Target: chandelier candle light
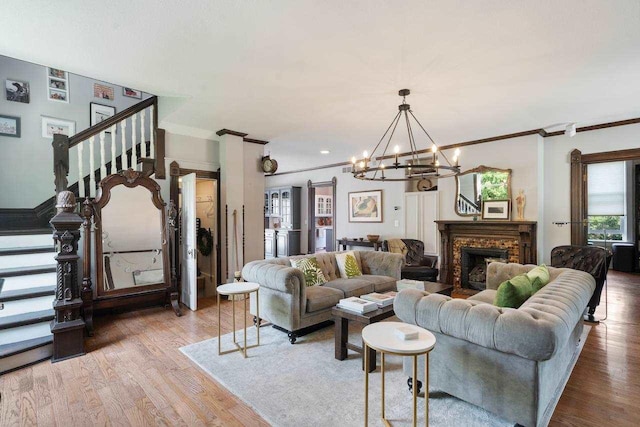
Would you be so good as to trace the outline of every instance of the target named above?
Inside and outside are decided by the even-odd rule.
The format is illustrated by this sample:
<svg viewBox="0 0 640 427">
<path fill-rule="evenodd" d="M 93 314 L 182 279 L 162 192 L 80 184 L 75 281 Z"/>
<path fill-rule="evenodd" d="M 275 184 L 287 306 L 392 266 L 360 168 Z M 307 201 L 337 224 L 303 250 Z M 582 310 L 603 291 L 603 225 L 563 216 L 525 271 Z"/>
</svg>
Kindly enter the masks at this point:
<svg viewBox="0 0 640 427">
<path fill-rule="evenodd" d="M 401 89 L 398 94 L 403 97 L 402 104 L 398 106 L 398 112 L 370 155 L 367 151 L 363 151 L 363 158 L 359 160 L 355 156 L 351 158 L 353 175 L 356 179 L 371 181 L 408 181 L 422 179 L 428 177 L 447 177 L 459 174 L 460 170 L 459 164 L 460 150 L 456 149 L 451 162 L 439 148 L 426 130 L 419 122 L 406 102 L 406 98 L 410 93 L 410 89 Z M 412 158 L 405 165 L 399 162 L 400 147 L 396 145 L 393 150 L 394 155 L 386 155 L 399 122 L 404 117 L 408 134 L 410 153 L 404 153 Z M 430 150 L 432 154 L 429 162 L 428 156 L 419 157 L 420 154 L 429 153 L 429 145 L 426 149 L 418 150 L 411 123 L 410 116 L 423 132 L 431 143 Z M 385 176 L 385 169 L 405 170 L 405 176 L 392 178 Z M 393 159 L 393 162 L 388 169 L 383 162 L 387 159 Z M 376 152 L 387 139 L 380 155 L 376 158 Z M 440 162 L 441 157 L 445 162 Z"/>
</svg>

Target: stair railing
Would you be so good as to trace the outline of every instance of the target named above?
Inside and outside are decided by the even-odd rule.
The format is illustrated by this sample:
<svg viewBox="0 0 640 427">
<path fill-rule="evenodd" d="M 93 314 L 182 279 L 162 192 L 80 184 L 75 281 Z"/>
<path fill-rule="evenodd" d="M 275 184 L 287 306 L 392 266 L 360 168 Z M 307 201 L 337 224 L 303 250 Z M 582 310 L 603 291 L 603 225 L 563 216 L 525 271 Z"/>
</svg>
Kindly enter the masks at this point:
<svg viewBox="0 0 640 427">
<path fill-rule="evenodd" d="M 69 160 L 70 154 L 75 152 L 77 159 L 77 171 L 78 193 L 80 198 L 95 198 L 97 182 L 108 175 L 130 168 L 136 169 L 140 159 L 153 159 L 152 165 L 157 178 L 164 178 L 164 132 L 157 127 L 158 121 L 157 97 L 153 96 L 118 113 L 113 116 L 70 137 L 54 134 L 54 168 L 56 193 L 67 189 L 70 166 Z M 88 183 L 85 181 L 88 174 Z"/>
<path fill-rule="evenodd" d="M 458 212 L 462 214 L 476 214 L 480 212 L 480 209 L 478 205 L 467 198 L 460 193 L 458 198 L 457 203 Z"/>
</svg>

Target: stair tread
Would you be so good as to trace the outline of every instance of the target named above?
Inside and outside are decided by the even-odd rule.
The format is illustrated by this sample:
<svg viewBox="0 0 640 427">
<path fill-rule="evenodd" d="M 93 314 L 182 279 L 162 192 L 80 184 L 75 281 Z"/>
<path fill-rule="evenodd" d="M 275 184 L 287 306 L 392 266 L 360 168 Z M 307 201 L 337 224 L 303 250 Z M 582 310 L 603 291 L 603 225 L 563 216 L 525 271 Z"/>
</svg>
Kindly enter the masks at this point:
<svg viewBox="0 0 640 427">
<path fill-rule="evenodd" d="M 51 235 L 53 231 L 51 228 L 35 228 L 37 229 L 32 229 L 10 230 L 0 230 L 0 236 L 26 235 L 36 235 L 47 234 Z"/>
<path fill-rule="evenodd" d="M 55 285 L 50 285 L 46 286 L 43 286 L 25 289 L 7 290 L 0 292 L 0 302 L 4 302 L 23 299 L 33 298 L 50 295 L 55 295 Z"/>
<path fill-rule="evenodd" d="M 54 272 L 56 271 L 56 263 L 51 264 L 31 267 L 22 267 L 6 268 L 0 269 L 0 277 L 9 277 L 21 275 L 26 275 L 43 273 Z"/>
<path fill-rule="evenodd" d="M 51 251 L 46 253 L 27 253 L 6 255 L 0 256 L 0 270 L 9 268 L 32 267 L 37 267 L 45 265 L 50 265 L 55 263 L 55 253 Z"/>
<path fill-rule="evenodd" d="M 37 234 L 6 234 L 9 232 L 0 230 L 0 248 L 26 248 L 28 247 L 53 246 L 52 230 L 47 230 L 47 233 Z"/>
<path fill-rule="evenodd" d="M 55 299 L 55 294 L 53 289 L 43 295 L 30 295 L 26 298 L 15 298 L 8 300 L 6 300 L 0 297 L 0 301 L 4 304 L 4 308 L 0 310 L 0 320 L 7 317 L 24 313 L 32 312 L 51 309 L 53 307 L 53 303 Z"/>
<path fill-rule="evenodd" d="M 48 320 L 37 323 L 14 327 L 12 328 L 0 330 L 0 343 L 4 343 L 2 345 L 20 342 L 28 340 L 52 335 L 51 328 L 51 321 Z"/>
<path fill-rule="evenodd" d="M 53 319 L 55 313 L 53 309 L 51 309 L 19 314 L 2 318 L 0 318 L 0 330 L 4 330 L 17 327 L 22 326 L 45 322 Z"/>
<path fill-rule="evenodd" d="M 51 333 L 50 335 L 26 340 L 7 344 L 0 345 L 0 359 L 12 356 L 16 354 L 24 352 L 46 345 L 53 343 L 53 337 Z"/>
<path fill-rule="evenodd" d="M 52 245 L 48 245 L 46 246 L 34 246 L 18 247 L 0 248 L 0 256 L 17 255 L 29 254 L 44 253 L 55 253 L 55 247 Z"/>
<path fill-rule="evenodd" d="M 1 280 L 4 280 L 4 285 L 0 286 L 0 290 L 5 292 L 19 290 L 28 290 L 33 288 L 54 286 L 57 279 L 55 270 L 54 272 L 8 277 Z"/>
</svg>

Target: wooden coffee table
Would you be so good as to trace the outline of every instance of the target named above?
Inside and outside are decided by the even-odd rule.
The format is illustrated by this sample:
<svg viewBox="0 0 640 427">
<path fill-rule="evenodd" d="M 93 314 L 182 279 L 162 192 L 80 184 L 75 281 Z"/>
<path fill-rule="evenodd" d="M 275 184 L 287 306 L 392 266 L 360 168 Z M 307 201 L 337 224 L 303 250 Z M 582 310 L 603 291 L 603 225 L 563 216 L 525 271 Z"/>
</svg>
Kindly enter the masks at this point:
<svg viewBox="0 0 640 427">
<path fill-rule="evenodd" d="M 349 322 L 354 321 L 364 325 L 369 325 L 390 317 L 394 315 L 393 304 L 367 313 L 361 314 L 352 311 L 337 307 L 332 308 L 332 313 L 335 325 L 335 357 L 338 361 L 347 359 L 347 351 L 351 350 L 363 355 L 363 369 L 365 369 L 365 360 L 368 359 L 368 372 L 373 372 L 376 368 L 376 350 L 370 347 L 368 349 L 369 353 L 368 358 L 364 357 L 363 347 L 352 343 L 348 343 L 348 336 Z"/>
</svg>

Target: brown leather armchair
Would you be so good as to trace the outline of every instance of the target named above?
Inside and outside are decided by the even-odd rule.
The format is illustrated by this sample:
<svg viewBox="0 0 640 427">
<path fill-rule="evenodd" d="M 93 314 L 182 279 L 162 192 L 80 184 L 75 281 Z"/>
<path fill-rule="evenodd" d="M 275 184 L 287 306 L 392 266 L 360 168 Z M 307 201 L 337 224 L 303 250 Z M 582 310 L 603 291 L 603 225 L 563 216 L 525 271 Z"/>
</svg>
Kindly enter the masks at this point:
<svg viewBox="0 0 640 427">
<path fill-rule="evenodd" d="M 566 245 L 553 248 L 551 252 L 551 266 L 556 267 L 569 268 L 587 272 L 593 276 L 596 282 L 596 287 L 592 296 L 588 304 L 588 313 L 585 320 L 595 322 L 594 314 L 596 309 L 600 302 L 602 290 L 605 282 L 612 256 L 610 251 L 597 246 L 580 246 Z"/>
<path fill-rule="evenodd" d="M 383 242 L 383 250 L 394 253 L 401 253 L 404 257 L 404 264 L 401 270 L 401 278 L 407 279 L 436 282 L 439 272 L 436 267 L 438 259 L 434 256 L 424 255 L 424 244 L 422 241 L 413 239 L 390 239 Z"/>
</svg>

